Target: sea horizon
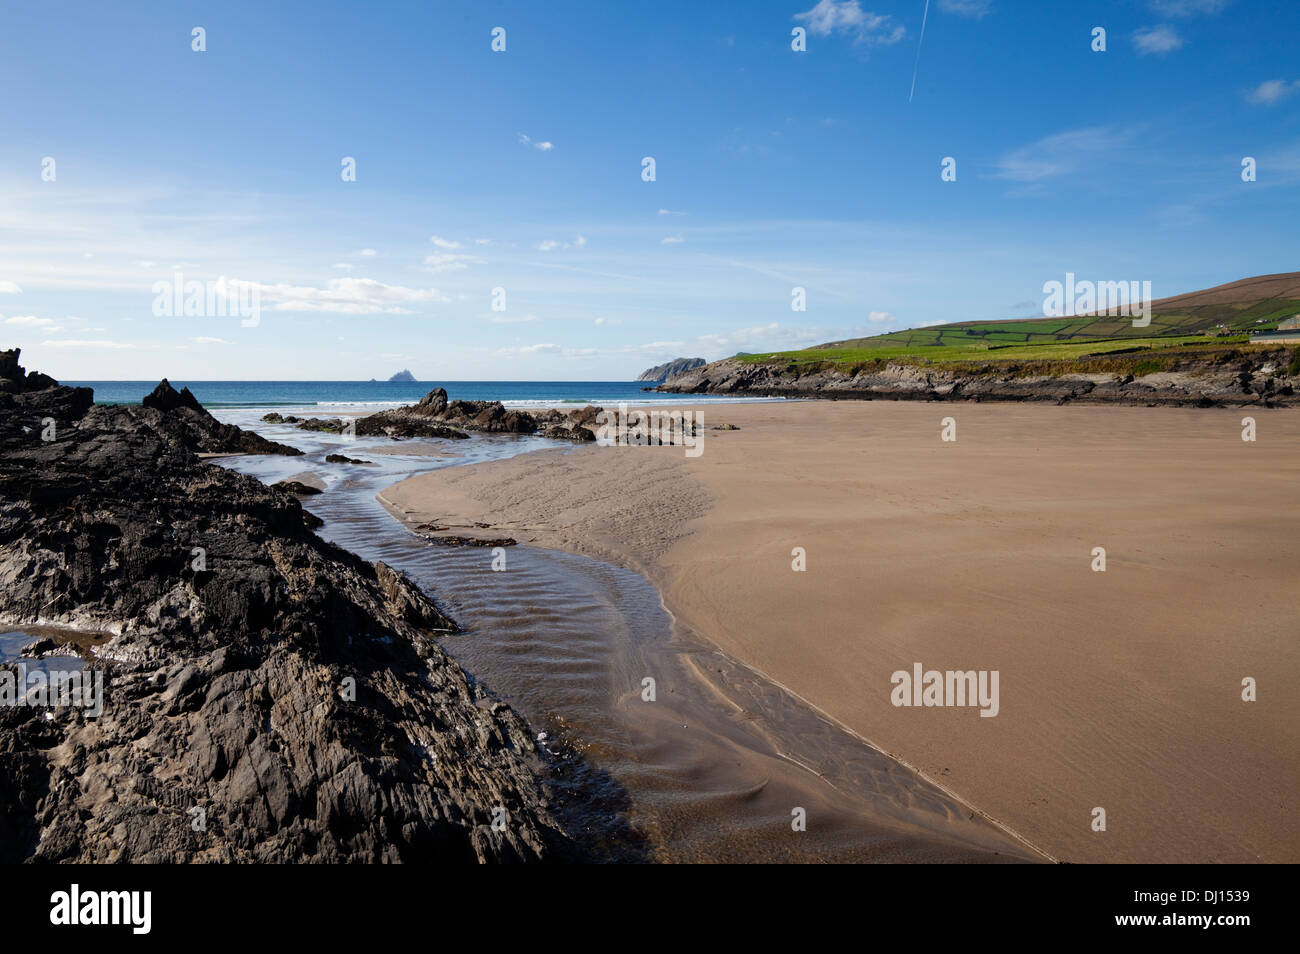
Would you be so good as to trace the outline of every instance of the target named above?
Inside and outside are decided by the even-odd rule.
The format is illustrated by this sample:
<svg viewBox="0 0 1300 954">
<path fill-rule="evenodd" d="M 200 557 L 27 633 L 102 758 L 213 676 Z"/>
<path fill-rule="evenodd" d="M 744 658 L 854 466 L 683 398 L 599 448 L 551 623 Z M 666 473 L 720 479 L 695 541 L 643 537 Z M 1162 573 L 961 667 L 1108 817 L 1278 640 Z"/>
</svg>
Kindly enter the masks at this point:
<svg viewBox="0 0 1300 954">
<path fill-rule="evenodd" d="M 649 391 L 650 382 L 622 381 L 505 381 L 483 380 L 405 382 L 321 380 L 284 381 L 228 380 L 168 380 L 178 390 L 188 387 L 203 406 L 210 408 L 360 407 L 382 408 L 414 403 L 436 388 L 445 388 L 450 400 L 474 400 L 497 401 L 508 407 L 558 407 L 628 403 L 667 404 L 686 402 L 716 404 L 778 399 L 751 396 L 687 395 Z M 61 382 L 71 387 L 92 387 L 97 404 L 137 404 L 158 385 L 158 380 L 70 380 Z"/>
</svg>

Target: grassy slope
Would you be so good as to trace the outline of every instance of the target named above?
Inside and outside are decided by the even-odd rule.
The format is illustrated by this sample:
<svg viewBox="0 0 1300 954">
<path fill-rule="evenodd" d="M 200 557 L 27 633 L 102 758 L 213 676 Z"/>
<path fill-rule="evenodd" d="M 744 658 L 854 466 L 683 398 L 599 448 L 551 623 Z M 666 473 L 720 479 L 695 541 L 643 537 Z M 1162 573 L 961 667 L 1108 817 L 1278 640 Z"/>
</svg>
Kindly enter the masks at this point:
<svg viewBox="0 0 1300 954">
<path fill-rule="evenodd" d="M 825 344 L 802 350 L 746 356 L 738 360 L 754 363 L 855 366 L 894 361 L 934 364 L 1042 360 L 1088 364 L 1091 357 L 1137 350 L 1178 349 L 1207 344 L 1241 344 L 1247 342 L 1246 332 L 1274 330 L 1280 320 L 1300 312 L 1300 272 L 1249 279 L 1153 302 L 1151 325 L 1134 329 L 1131 318 L 1099 315 L 953 323 Z M 1213 334 L 1223 328 L 1235 333 L 1229 337 Z"/>
</svg>

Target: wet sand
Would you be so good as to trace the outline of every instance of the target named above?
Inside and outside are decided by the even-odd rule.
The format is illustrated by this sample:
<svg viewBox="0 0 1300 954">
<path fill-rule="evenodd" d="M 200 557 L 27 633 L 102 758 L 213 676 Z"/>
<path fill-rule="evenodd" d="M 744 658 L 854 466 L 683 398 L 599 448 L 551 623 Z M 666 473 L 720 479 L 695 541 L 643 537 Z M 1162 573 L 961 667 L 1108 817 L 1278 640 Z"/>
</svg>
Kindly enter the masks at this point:
<svg viewBox="0 0 1300 954">
<path fill-rule="evenodd" d="M 578 447 L 422 474 L 383 492 L 384 501 L 407 520 L 451 526 L 485 523 L 522 541 L 619 562 L 649 577 L 678 622 L 1053 856 L 1069 861 L 1300 861 L 1300 829 L 1291 810 L 1300 771 L 1298 611 L 1300 415 L 1292 411 L 944 404 L 800 402 L 704 408 L 706 424 L 733 423 L 740 431 L 705 431 L 704 453 L 692 460 L 678 447 Z M 927 669 L 999 671 L 1000 712 L 983 719 L 975 708 L 894 707 L 890 674 L 919 662 Z M 1258 441 L 1241 441 L 1241 418 L 1249 413 L 1258 423 Z M 940 441 L 941 418 L 956 418 L 957 442 Z M 1244 677 L 1258 679 L 1258 702 L 1241 700 Z M 790 568 L 795 546 L 807 551 L 807 571 Z M 1091 570 L 1097 546 L 1106 548 L 1107 571 Z M 1092 830 L 1097 807 L 1106 809 L 1106 831 Z"/>
</svg>

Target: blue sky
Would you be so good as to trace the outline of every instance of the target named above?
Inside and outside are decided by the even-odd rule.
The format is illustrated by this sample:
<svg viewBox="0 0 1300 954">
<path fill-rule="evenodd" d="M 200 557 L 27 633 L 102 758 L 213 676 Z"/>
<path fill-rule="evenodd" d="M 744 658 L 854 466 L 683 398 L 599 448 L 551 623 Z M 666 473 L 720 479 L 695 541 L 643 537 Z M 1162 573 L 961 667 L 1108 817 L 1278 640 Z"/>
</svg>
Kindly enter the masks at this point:
<svg viewBox="0 0 1300 954">
<path fill-rule="evenodd" d="M 421 379 L 625 379 L 666 358 L 770 350 L 945 321 L 1038 314 L 1046 280 L 1151 280 L 1156 298 L 1258 274 L 1296 270 L 1300 187 L 1300 3 L 1215 0 L 1044 3 L 1037 0 L 929 0 L 838 0 L 656 3 L 48 3 L 6 5 L 0 39 L 0 347 L 22 346 L 25 364 L 67 379 L 371 379 L 407 366 Z M 260 292 L 261 319 L 155 316 L 153 286 L 180 272 L 188 282 L 239 281 Z M 1242 157 L 1257 159 L 1257 182 L 1241 181 Z M 940 181 L 942 158 L 956 158 L 957 181 Z M 807 288 L 807 310 L 791 310 L 792 287 Z M 342 157 L 356 158 L 356 182 L 341 180 Z M 506 52 L 492 52 L 492 28 L 506 28 Z M 790 49 L 793 28 L 807 30 L 806 53 Z M 192 27 L 204 27 L 207 51 L 192 51 Z M 1090 49 L 1096 26 L 1106 28 L 1107 52 Z M 656 181 L 642 181 L 644 156 L 655 157 Z M 505 311 L 492 310 L 492 289 L 505 288 Z M 55 159 L 55 180 L 41 178 L 45 158 Z"/>
</svg>

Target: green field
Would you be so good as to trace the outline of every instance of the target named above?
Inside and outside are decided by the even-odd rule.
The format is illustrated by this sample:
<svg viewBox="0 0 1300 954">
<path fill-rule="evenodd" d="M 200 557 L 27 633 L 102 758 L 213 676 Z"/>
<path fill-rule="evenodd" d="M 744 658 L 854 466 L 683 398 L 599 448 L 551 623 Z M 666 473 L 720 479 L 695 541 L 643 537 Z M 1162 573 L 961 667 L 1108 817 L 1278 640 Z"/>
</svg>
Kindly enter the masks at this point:
<svg viewBox="0 0 1300 954">
<path fill-rule="evenodd" d="M 1250 303 L 1204 305 L 1173 311 L 1155 310 L 1149 327 L 1134 329 L 1131 318 L 1105 315 L 954 323 L 829 343 L 801 350 L 737 356 L 745 363 L 781 363 L 798 372 L 826 366 L 868 367 L 894 361 L 935 365 L 1031 361 L 1067 362 L 1083 366 L 1091 359 L 1128 352 L 1145 353 L 1171 348 L 1184 349 L 1207 345 L 1239 345 L 1249 342 L 1248 332 L 1275 330 L 1279 321 L 1300 312 L 1300 300 L 1269 300 Z"/>
</svg>

